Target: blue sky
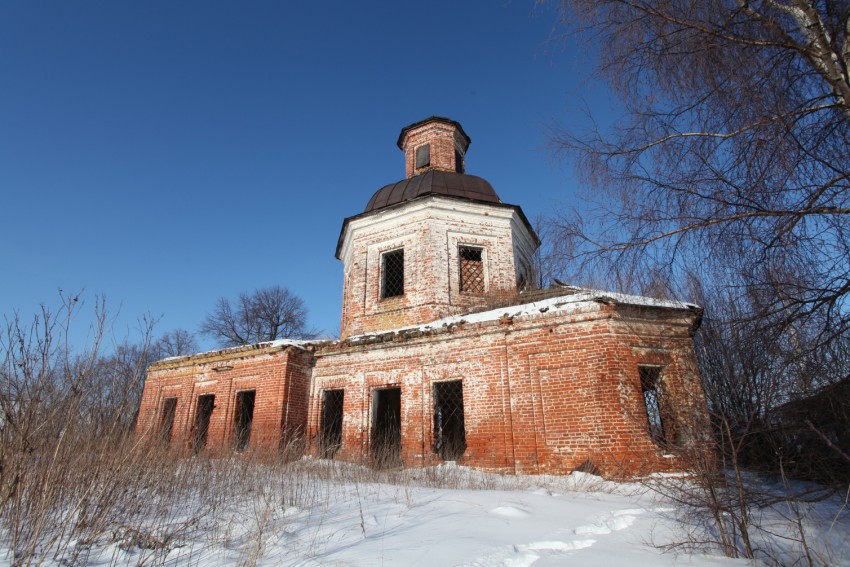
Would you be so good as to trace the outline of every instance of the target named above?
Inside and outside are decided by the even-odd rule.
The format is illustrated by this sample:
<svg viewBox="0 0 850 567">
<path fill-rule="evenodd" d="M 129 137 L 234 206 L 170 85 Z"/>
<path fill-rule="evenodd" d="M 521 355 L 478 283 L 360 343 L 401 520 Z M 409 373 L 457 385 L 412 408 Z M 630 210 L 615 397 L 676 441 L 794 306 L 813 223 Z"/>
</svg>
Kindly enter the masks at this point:
<svg viewBox="0 0 850 567">
<path fill-rule="evenodd" d="M 333 256 L 343 218 L 360 213 L 375 190 L 404 176 L 403 154 L 394 146 L 401 127 L 434 114 L 458 120 L 472 139 L 466 170 L 489 180 L 504 201 L 522 206 L 528 218 L 574 202 L 577 183 L 570 167 L 557 162 L 548 144 L 547 127 L 572 122 L 586 103 L 602 115 L 610 110 L 605 91 L 581 72 L 588 55 L 570 44 L 549 42 L 556 15 L 529 2 L 89 2 L 7 1 L 0 3 L 0 243 L 0 313 L 30 315 L 42 303 L 56 305 L 58 289 L 84 292 L 90 310 L 95 294 L 104 294 L 112 311 L 120 310 L 113 331 L 120 338 L 133 332 L 138 317 L 147 312 L 162 318 L 157 330 L 196 329 L 217 298 L 273 284 L 285 285 L 306 300 L 312 325 L 332 334 L 339 330 L 342 265 Z"/>
</svg>

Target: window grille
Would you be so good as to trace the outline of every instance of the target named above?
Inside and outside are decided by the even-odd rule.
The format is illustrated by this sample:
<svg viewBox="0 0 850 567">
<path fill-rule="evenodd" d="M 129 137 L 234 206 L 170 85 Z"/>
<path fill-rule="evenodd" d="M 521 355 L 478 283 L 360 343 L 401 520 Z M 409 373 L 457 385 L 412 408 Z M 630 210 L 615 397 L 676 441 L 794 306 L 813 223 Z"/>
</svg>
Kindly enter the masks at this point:
<svg viewBox="0 0 850 567">
<path fill-rule="evenodd" d="M 483 253 L 482 249 L 461 246 L 459 249 L 460 273 L 460 291 L 473 294 L 485 292 L 484 266 L 482 257 Z"/>
<path fill-rule="evenodd" d="M 461 379 L 452 381 L 434 383 L 433 388 L 434 410 L 434 442 L 433 451 L 438 454 L 444 460 L 456 460 L 462 457 L 466 449 L 465 432 L 465 424 L 462 383 Z"/>
<path fill-rule="evenodd" d="M 663 411 L 663 405 L 662 392 L 660 388 L 660 367 L 652 366 L 641 366 L 639 368 L 642 391 L 646 409 L 649 431 L 650 435 L 655 442 L 661 445 L 666 445 L 666 437 Z"/>
<path fill-rule="evenodd" d="M 404 250 L 400 249 L 392 252 L 387 252 L 382 255 L 382 274 L 381 297 L 386 298 L 401 296 L 404 294 Z"/>
</svg>

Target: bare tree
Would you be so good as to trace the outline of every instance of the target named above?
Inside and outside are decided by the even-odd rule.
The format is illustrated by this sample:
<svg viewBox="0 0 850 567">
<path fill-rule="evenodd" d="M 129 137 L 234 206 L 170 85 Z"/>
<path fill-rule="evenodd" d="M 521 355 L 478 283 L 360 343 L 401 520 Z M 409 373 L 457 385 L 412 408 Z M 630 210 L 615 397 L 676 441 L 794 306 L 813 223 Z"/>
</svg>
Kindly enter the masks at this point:
<svg viewBox="0 0 850 567">
<path fill-rule="evenodd" d="M 215 339 L 223 346 L 237 346 L 285 338 L 306 338 L 313 333 L 307 329 L 307 310 L 302 299 L 283 286 L 273 286 L 256 290 L 250 294 L 243 292 L 234 303 L 224 297 L 219 299 L 213 312 L 209 314 L 201 326 L 201 333 Z"/>
<path fill-rule="evenodd" d="M 601 56 L 597 70 L 619 96 L 624 117 L 610 130 L 557 131 L 557 145 L 573 154 L 598 198 L 595 207 L 560 216 L 556 225 L 570 259 L 607 262 L 614 280 L 665 269 L 674 274 L 686 263 L 696 266 L 721 263 L 736 275 L 734 285 L 751 288 L 764 299 L 764 314 L 782 313 L 788 326 L 802 320 L 824 322 L 814 349 L 850 331 L 847 314 L 850 285 L 850 103 L 850 4 L 843 0 L 601 0 L 561 0 L 563 22 L 594 40 Z"/>
<path fill-rule="evenodd" d="M 710 512 L 712 528 L 728 555 L 757 556 L 757 546 L 750 541 L 752 513 L 777 495 L 754 494 L 746 481 L 745 468 L 779 476 L 805 474 L 800 462 L 813 461 L 819 430 L 807 438 L 807 455 L 789 452 L 801 438 L 787 408 L 830 385 L 850 379 L 847 338 L 850 324 L 850 2 L 840 0 L 558 0 L 562 23 L 598 48 L 597 75 L 609 84 L 620 101 L 621 116 L 609 127 L 558 129 L 553 135 L 557 147 L 575 159 L 584 178 L 593 189 L 588 206 L 564 212 L 551 220 L 552 254 L 563 279 L 607 278 L 606 284 L 642 292 L 669 288 L 706 304 L 706 317 L 695 344 L 712 417 L 719 466 L 694 464 L 703 494 L 691 501 Z M 802 527 L 799 544 L 809 564 L 818 563 L 809 553 Z M 810 496 L 789 491 L 780 498 L 792 504 Z"/>
<path fill-rule="evenodd" d="M 198 351 L 198 345 L 193 334 L 187 330 L 178 328 L 165 333 L 156 341 L 151 346 L 151 360 L 156 360 L 161 358 L 170 357 L 185 356 L 194 353 Z"/>
</svg>

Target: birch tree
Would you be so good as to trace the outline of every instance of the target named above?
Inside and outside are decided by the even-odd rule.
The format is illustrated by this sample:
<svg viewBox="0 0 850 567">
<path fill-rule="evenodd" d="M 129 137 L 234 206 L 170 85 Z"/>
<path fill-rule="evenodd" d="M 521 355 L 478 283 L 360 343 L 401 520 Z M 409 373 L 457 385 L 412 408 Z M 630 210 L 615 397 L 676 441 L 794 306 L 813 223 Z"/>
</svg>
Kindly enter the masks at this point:
<svg viewBox="0 0 850 567">
<path fill-rule="evenodd" d="M 665 272 L 674 280 L 688 266 L 698 272 L 714 265 L 730 287 L 745 288 L 764 303 L 758 312 L 770 318 L 780 313 L 787 332 L 813 325 L 803 341 L 790 340 L 796 350 L 821 348 L 848 332 L 848 294 L 850 290 L 850 115 L 850 2 L 833 0 L 562 0 L 559 5 L 563 25 L 577 31 L 598 50 L 597 75 L 608 83 L 620 101 L 621 117 L 611 129 L 559 129 L 554 136 L 559 147 L 576 158 L 584 178 L 593 191 L 592 206 L 560 215 L 554 222 L 561 250 L 576 272 L 602 266 L 613 279 Z"/>
<path fill-rule="evenodd" d="M 561 22 L 571 32 L 577 32 L 592 46 L 596 75 L 610 86 L 619 103 L 620 114 L 611 127 L 566 128 L 554 132 L 557 147 L 575 159 L 590 191 L 588 205 L 552 218 L 553 251 L 560 255 L 562 279 L 607 279 L 607 284 L 642 292 L 660 283 L 705 304 L 705 321 L 695 344 L 712 419 L 717 463 L 690 461 L 697 483 L 671 486 L 668 495 L 708 518 L 705 542 L 715 540 L 730 557 L 765 558 L 757 543 L 759 510 L 773 497 L 747 484 L 744 467 L 779 476 L 799 475 L 845 487 L 849 468 L 845 448 L 835 447 L 825 429 L 791 415 L 797 399 L 816 400 L 824 385 L 850 380 L 850 84 L 850 1 L 830 0 L 559 0 Z M 827 562 L 812 552 L 797 503 L 819 496 L 788 490 L 783 498 L 799 527 L 794 546 L 802 564 Z M 824 453 L 832 459 L 831 479 L 822 469 Z M 838 429 L 846 432 L 847 411 Z"/>
</svg>

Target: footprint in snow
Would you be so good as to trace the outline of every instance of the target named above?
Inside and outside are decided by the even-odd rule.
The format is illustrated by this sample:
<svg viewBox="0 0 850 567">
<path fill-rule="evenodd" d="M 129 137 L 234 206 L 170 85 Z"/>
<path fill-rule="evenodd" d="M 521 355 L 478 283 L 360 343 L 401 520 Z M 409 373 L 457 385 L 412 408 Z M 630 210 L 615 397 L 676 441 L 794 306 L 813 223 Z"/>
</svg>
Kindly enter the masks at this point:
<svg viewBox="0 0 850 567">
<path fill-rule="evenodd" d="M 489 511 L 493 514 L 504 517 L 511 518 L 524 518 L 529 516 L 530 514 L 527 512 L 512 506 L 499 506 Z"/>
<path fill-rule="evenodd" d="M 604 523 L 596 523 L 596 524 L 581 526 L 574 528 L 573 533 L 580 536 L 587 535 L 602 535 L 609 534 L 613 531 Z"/>
<path fill-rule="evenodd" d="M 489 567 L 493 566 L 510 567 L 529 567 L 542 557 L 556 555 L 590 547 L 596 542 L 592 539 L 585 539 L 570 542 L 558 541 L 541 541 L 508 546 L 497 551 L 486 555 L 466 565 L 473 567 Z"/>
<path fill-rule="evenodd" d="M 527 544 L 515 546 L 519 551 L 556 551 L 561 552 L 572 551 L 589 547 L 593 545 L 597 540 L 589 539 L 577 540 L 569 542 L 557 541 L 546 541 L 534 542 Z"/>
<path fill-rule="evenodd" d="M 614 516 L 621 516 L 625 515 L 636 516 L 644 514 L 648 510 L 642 509 L 623 509 L 612 512 Z M 673 510 L 672 508 L 669 510 Z"/>
<path fill-rule="evenodd" d="M 644 514 L 646 511 L 642 509 L 627 509 L 613 512 L 608 516 L 592 524 L 577 527 L 572 531 L 577 535 L 602 535 L 609 534 L 614 531 L 619 531 L 627 528 L 634 524 L 638 515 Z"/>
</svg>

